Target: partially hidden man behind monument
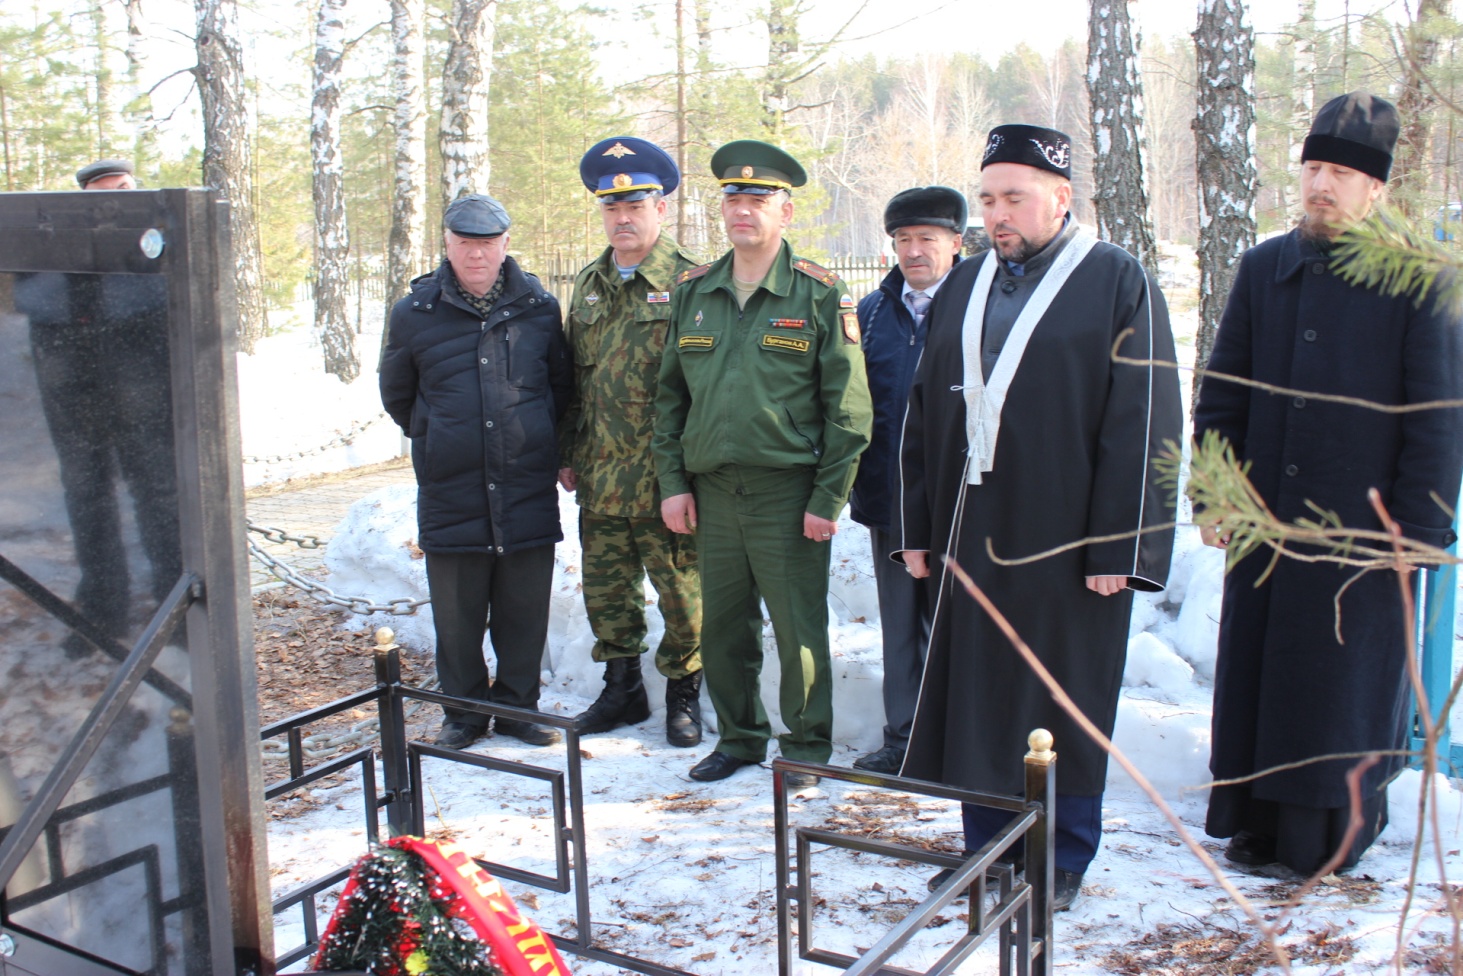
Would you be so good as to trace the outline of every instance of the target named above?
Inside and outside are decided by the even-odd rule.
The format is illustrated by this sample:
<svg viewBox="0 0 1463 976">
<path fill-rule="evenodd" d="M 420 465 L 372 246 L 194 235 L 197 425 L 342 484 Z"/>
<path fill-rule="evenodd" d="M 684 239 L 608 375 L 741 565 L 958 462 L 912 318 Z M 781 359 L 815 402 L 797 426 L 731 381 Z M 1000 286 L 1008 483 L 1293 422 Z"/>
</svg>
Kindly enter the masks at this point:
<svg viewBox="0 0 1463 976">
<path fill-rule="evenodd" d="M 140 544 L 151 569 L 149 593 L 155 608 L 182 576 L 169 364 L 170 355 L 166 282 L 161 276 L 43 272 L 16 276 L 16 309 L 27 315 L 40 397 L 55 451 L 80 576 L 73 599 L 76 610 L 101 632 L 130 644 L 134 635 L 132 615 L 139 605 L 132 596 L 128 552 L 117 489 L 120 477 L 132 499 Z M 86 191 L 137 189 L 131 161 L 104 158 L 77 171 L 77 186 Z M 75 631 L 63 641 L 66 653 L 77 656 L 90 652 L 91 642 Z"/>
<path fill-rule="evenodd" d="M 571 397 L 572 373 L 557 300 L 507 254 L 510 220 L 502 205 L 488 196 L 472 195 L 455 200 L 444 213 L 445 261 L 433 272 L 413 280 L 410 295 L 393 306 L 379 373 L 384 408 L 410 438 L 418 488 L 418 544 L 424 552 L 435 627 L 437 671 L 445 694 L 531 709 L 538 705 L 540 665 L 547 632 L 555 543 L 562 539 L 556 483 L 559 467 L 556 427 Z M 463 749 L 487 732 L 488 716 L 449 707 L 436 744 Z M 495 731 L 537 746 L 559 740 L 558 731 L 529 722 L 498 718 Z M 485 630 L 490 636 L 497 667 L 490 684 L 482 646 Z"/>
<path fill-rule="evenodd" d="M 874 410 L 873 434 L 869 448 L 861 457 L 851 497 L 851 517 L 869 528 L 882 634 L 884 726 L 883 747 L 854 761 L 854 767 L 887 774 L 897 773 L 904 759 L 918 695 L 933 609 L 927 582 L 913 578 L 902 565 L 889 558 L 895 547 L 890 530 L 898 500 L 899 448 L 909 389 L 927 337 L 926 312 L 950 270 L 958 261 L 968 214 L 966 199 L 958 192 L 942 185 L 907 189 L 895 195 L 886 206 L 883 220 L 898 262 L 875 291 L 860 301 L 857 308 L 869 388 Z"/>
<path fill-rule="evenodd" d="M 578 496 L 584 603 L 595 638 L 593 660 L 605 664 L 605 686 L 597 700 L 576 719 L 581 734 L 595 733 L 647 720 L 651 712 L 640 668 L 647 635 L 643 580 L 648 573 L 666 627 L 655 656 L 656 669 L 666 678 L 666 738 L 671 745 L 689 747 L 701 743 L 700 585 L 693 540 L 669 531 L 662 518 L 651 443 L 657 382 L 670 318 L 671 292 L 676 274 L 697 265 L 662 228 L 667 196 L 678 187 L 681 175 L 670 155 L 646 140 L 623 136 L 603 140 L 586 152 L 579 167 L 584 184 L 598 199 L 609 246 L 577 276 L 567 322 L 577 394 L 561 426 L 562 486 Z"/>
<path fill-rule="evenodd" d="M 759 680 L 763 654 L 761 600 L 767 601 L 781 664 L 780 713 L 788 732 L 779 738 L 783 757 L 822 763 L 830 757 L 833 724 L 827 601 L 831 539 L 854 478 L 858 456 L 868 444 L 871 414 L 854 305 L 837 275 L 794 255 L 782 236 L 793 216 L 791 189 L 806 183 L 806 172 L 788 153 L 766 143 L 746 139 L 724 145 L 712 156 L 711 169 L 723 188 L 721 211 L 733 249 L 714 263 L 681 273 L 672 297 L 672 322 L 660 373 L 654 443 L 665 523 L 675 533 L 696 535 L 704 606 L 702 653 L 705 679 L 721 734 L 716 748 L 690 771 L 693 780 L 717 781 L 764 760 L 771 729 L 760 698 Z M 815 784 L 816 777 L 794 774 L 787 783 L 797 789 Z"/>
<path fill-rule="evenodd" d="M 1450 509 L 1458 499 L 1463 453 L 1463 419 L 1457 409 L 1388 413 L 1304 396 L 1283 396 L 1225 381 L 1226 374 L 1293 389 L 1396 405 L 1463 397 L 1463 349 L 1457 312 L 1413 295 L 1385 296 L 1376 288 L 1347 284 L 1332 265 L 1334 238 L 1367 215 L 1384 191 L 1400 126 L 1392 104 L 1358 91 L 1333 99 L 1320 110 L 1303 145 L 1300 185 L 1305 214 L 1298 227 L 1245 253 L 1219 328 L 1195 413 L 1195 438 L 1217 432 L 1249 468 L 1249 480 L 1274 516 L 1285 523 L 1333 511 L 1344 526 L 1371 531 L 1382 527 L 1367 497 L 1373 487 L 1407 538 L 1440 548 L 1455 542 Z M 1234 564 L 1225 580 L 1215 683 L 1211 769 L 1216 780 L 1243 777 L 1320 756 L 1401 749 L 1411 710 L 1402 601 L 1394 573 L 1292 559 L 1263 547 Z M 1361 779 L 1361 830 L 1348 850 L 1340 851 L 1352 810 L 1345 778 L 1357 759 L 1310 763 L 1211 790 L 1206 831 L 1229 839 L 1227 858 L 1244 866 L 1278 862 L 1309 875 L 1339 852 L 1341 868 L 1354 865 L 1387 823 L 1387 782 L 1404 766 L 1404 756 L 1384 755 Z M 1205 542 L 1223 548 L 1230 536 L 1206 527 Z"/>
<path fill-rule="evenodd" d="M 982 163 L 981 206 L 993 248 L 954 267 L 931 307 L 928 343 L 910 393 L 903 445 L 902 521 L 898 546 L 913 576 L 937 576 L 935 621 L 903 775 L 1014 796 L 1024 791 L 1021 762 L 1028 733 L 1037 726 L 1053 731 L 1058 756 L 1055 810 L 1055 907 L 1068 908 L 1099 845 L 1107 756 L 1058 705 L 991 619 L 941 564 L 942 555 L 959 562 L 1091 720 L 1110 736 L 1114 725 L 1134 590 L 1160 591 L 1167 582 L 1176 502 L 1153 462 L 1182 432 L 1179 381 L 1172 363 L 1174 348 L 1164 297 L 1133 255 L 1098 239 L 1071 219 L 1070 140 L 1060 131 L 1027 125 L 1001 125 L 990 131 Z M 963 812 L 967 849 L 977 850 L 1011 819 L 1007 812 L 966 805 Z M 1018 566 L 998 563 L 1044 553 L 1052 554 Z M 1139 363 L 1115 363 L 1116 352 Z"/>
</svg>

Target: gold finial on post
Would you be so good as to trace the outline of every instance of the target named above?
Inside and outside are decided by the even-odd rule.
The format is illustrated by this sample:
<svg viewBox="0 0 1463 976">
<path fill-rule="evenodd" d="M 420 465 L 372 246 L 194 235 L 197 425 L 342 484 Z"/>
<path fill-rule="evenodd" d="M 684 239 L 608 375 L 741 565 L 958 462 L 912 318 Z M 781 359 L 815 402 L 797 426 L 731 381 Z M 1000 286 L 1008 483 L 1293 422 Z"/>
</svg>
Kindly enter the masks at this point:
<svg viewBox="0 0 1463 976">
<path fill-rule="evenodd" d="M 1052 734 L 1046 729 L 1038 728 L 1029 733 L 1028 742 L 1030 750 L 1025 757 L 1026 763 L 1045 765 L 1055 760 L 1056 755 L 1052 748 L 1054 741 Z"/>
<path fill-rule="evenodd" d="M 383 652 L 396 649 L 398 645 L 394 644 L 394 631 L 388 627 L 381 627 L 375 631 L 374 637 L 376 644 L 376 651 Z"/>
</svg>

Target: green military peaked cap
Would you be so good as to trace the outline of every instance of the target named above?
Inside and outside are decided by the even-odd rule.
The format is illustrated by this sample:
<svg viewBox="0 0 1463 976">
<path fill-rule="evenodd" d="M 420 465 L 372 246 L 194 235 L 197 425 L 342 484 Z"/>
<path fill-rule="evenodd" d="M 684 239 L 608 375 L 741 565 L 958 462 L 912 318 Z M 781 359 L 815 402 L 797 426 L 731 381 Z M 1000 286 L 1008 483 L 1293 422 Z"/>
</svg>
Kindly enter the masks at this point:
<svg viewBox="0 0 1463 976">
<path fill-rule="evenodd" d="M 711 169 L 726 193 L 746 193 L 764 195 L 805 185 L 807 181 L 807 172 L 791 155 L 776 146 L 756 140 L 737 140 L 723 145 L 712 156 Z"/>
</svg>

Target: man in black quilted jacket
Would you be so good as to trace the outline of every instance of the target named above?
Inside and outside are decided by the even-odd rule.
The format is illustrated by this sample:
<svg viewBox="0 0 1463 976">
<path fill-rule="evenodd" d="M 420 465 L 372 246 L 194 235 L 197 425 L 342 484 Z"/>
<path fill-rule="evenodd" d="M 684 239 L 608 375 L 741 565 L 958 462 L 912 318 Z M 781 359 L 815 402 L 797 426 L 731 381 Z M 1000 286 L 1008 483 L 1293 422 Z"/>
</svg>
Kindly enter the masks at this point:
<svg viewBox="0 0 1463 976">
<path fill-rule="evenodd" d="M 435 627 L 437 671 L 445 694 L 532 709 L 537 708 L 540 664 L 546 639 L 555 543 L 562 539 L 556 482 L 559 466 L 555 430 L 571 395 L 572 373 L 557 300 L 507 254 L 510 219 L 500 202 L 475 194 L 453 202 L 444 214 L 445 261 L 433 272 L 413 280 L 410 294 L 393 307 L 379 373 L 383 406 L 411 440 L 413 464 L 418 483 L 418 544 L 424 552 Z M 488 716 L 447 707 L 437 745 L 462 749 L 487 732 Z M 530 722 L 497 718 L 495 730 L 537 746 L 558 742 L 559 732 Z M 491 684 L 482 646 L 488 632 L 497 665 Z"/>
</svg>

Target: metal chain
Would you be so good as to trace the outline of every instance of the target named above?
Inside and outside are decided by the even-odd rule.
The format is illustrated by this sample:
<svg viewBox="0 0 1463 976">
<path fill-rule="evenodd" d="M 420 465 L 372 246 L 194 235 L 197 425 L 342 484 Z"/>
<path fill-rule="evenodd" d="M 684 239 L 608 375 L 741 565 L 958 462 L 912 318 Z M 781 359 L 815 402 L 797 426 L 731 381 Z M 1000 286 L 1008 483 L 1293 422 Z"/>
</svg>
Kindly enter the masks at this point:
<svg viewBox="0 0 1463 976">
<path fill-rule="evenodd" d="M 244 456 L 242 460 L 247 464 L 273 464 L 289 462 L 324 453 L 337 447 L 349 445 L 363 432 L 386 418 L 387 414 L 383 411 L 366 422 L 355 423 L 344 433 L 322 446 L 289 454 L 264 457 Z"/>
<path fill-rule="evenodd" d="M 294 543 L 301 549 L 318 549 L 327 545 L 327 540 L 323 540 L 315 535 L 293 535 L 282 529 L 270 526 L 259 525 L 246 517 L 246 530 L 262 535 L 266 540 L 277 544 Z"/>
<path fill-rule="evenodd" d="M 322 733 L 302 738 L 301 742 L 303 755 L 310 759 L 327 759 L 347 750 L 363 747 L 380 739 L 379 717 L 373 717 L 354 723 L 349 731 L 338 733 Z M 277 736 L 261 742 L 261 756 L 288 755 L 288 741 Z M 404 708 L 404 719 L 411 719 L 427 702 L 415 701 Z M 435 677 L 422 687 L 429 690 L 437 689 L 439 682 Z"/>
<path fill-rule="evenodd" d="M 268 554 L 253 540 L 246 536 L 246 542 L 250 554 L 264 565 L 280 580 L 303 591 L 315 600 L 359 614 L 385 613 L 393 615 L 413 615 L 417 608 L 430 602 L 429 598 L 414 600 L 407 598 L 390 599 L 384 603 L 376 603 L 365 597 L 340 595 L 324 584 L 303 576 L 283 562 Z"/>
</svg>

